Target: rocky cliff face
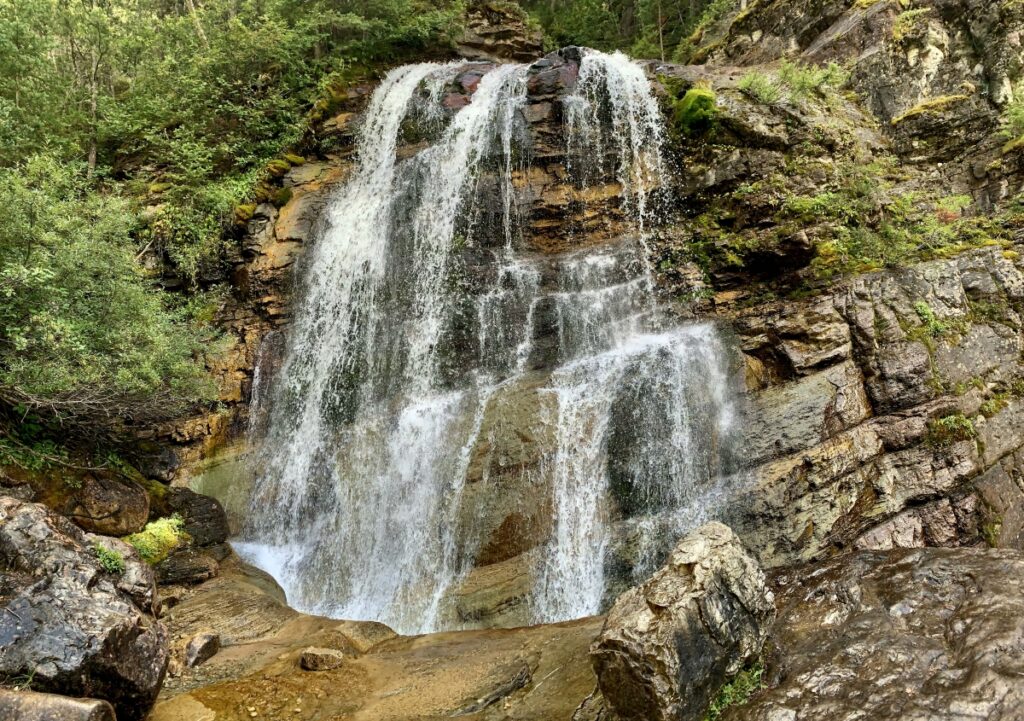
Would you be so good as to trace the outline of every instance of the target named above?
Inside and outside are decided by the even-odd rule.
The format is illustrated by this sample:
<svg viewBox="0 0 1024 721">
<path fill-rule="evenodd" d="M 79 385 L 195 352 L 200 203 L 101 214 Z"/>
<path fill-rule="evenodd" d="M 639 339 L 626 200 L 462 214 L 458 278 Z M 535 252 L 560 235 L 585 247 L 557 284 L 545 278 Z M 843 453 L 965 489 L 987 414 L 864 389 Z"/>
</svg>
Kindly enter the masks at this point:
<svg viewBox="0 0 1024 721">
<path fill-rule="evenodd" d="M 999 6 L 1001 24 L 974 5 L 874 3 L 753 3 L 710 42 L 708 66 L 649 65 L 651 75 L 663 88 L 667 116 L 675 129 L 676 187 L 651 251 L 663 291 L 682 313 L 717 316 L 731 325 L 748 386 L 742 495 L 721 512 L 768 567 L 825 557 L 844 549 L 987 543 L 1012 546 L 1021 532 L 1018 514 L 1020 380 L 1022 271 L 1015 248 L 1016 220 L 1004 210 L 1021 185 L 1016 150 L 1004 154 L 997 119 L 1020 65 L 1015 8 Z M 197 458 L 245 426 L 254 372 L 272 373 L 296 269 L 331 191 L 351 170 L 352 133 L 372 86 L 356 84 L 339 92 L 310 132 L 310 157 L 282 173 L 278 195 L 252 209 L 236 262 L 237 298 L 225 313 L 226 326 L 238 341 L 221 369 L 227 414 L 199 419 L 171 431 L 176 439 L 191 444 L 182 459 Z M 550 534 L 550 490 L 538 475 L 530 489 L 512 481 L 537 464 L 552 441 L 549 427 L 530 425 L 541 413 L 545 361 L 538 359 L 536 379 L 496 395 L 484 419 L 486 444 L 473 450 L 465 496 L 464 543 L 478 555 L 477 568 L 453 597 L 461 621 L 486 625 L 523 622 L 536 548 Z M 531 161 L 514 182 L 530 202 L 525 231 L 526 242 L 541 255 L 616 239 L 621 188 L 611 181 L 581 192 L 566 181 L 561 99 L 574 82 L 578 59 L 571 52 L 551 55 L 531 69 L 529 101 L 522 111 L 530 126 Z M 846 62 L 851 68 L 845 91 L 822 83 L 803 94 L 772 63 L 782 58 L 803 62 Z M 245 493 L 230 462 L 230 448 L 207 463 L 202 487 L 243 508 Z M 842 228 L 856 225 L 882 247 L 868 258 L 844 258 Z M 481 66 L 466 66 L 442 101 L 453 109 L 470 101 Z M 715 104 L 711 122 L 696 125 L 680 106 L 694 89 L 709 91 Z M 775 82 L 781 96 L 764 98 L 748 86 L 751 73 Z M 480 264 L 468 248 L 463 259 L 468 279 Z M 399 153 L 414 152 L 420 141 L 412 131 Z M 895 256 L 886 252 L 907 237 L 919 237 Z M 886 262 L 907 267 L 863 273 Z"/>
<path fill-rule="evenodd" d="M 769 574 L 779 614 L 762 657 L 769 689 L 726 719 L 823 719 L 868 709 L 882 719 L 938 718 L 956 703 L 962 718 L 1015 718 L 1020 632 L 1015 598 L 1024 547 L 1024 264 L 1020 257 L 1021 147 L 1000 134 L 1000 116 L 1012 101 L 1024 62 L 1021 3 L 935 0 L 751 0 L 700 39 L 695 66 L 647 62 L 673 133 L 674 179 L 649 251 L 662 295 L 680 316 L 713 318 L 728 329 L 744 386 L 743 441 L 734 473 L 735 494 L 717 512 Z M 382 643 L 390 634 L 295 616 L 262 579 L 229 577 L 167 595 L 187 599 L 168 621 L 181 641 L 193 638 L 215 619 L 229 648 L 204 672 L 189 672 L 170 689 L 159 718 L 249 718 L 251 703 L 281 713 L 310 694 L 322 700 L 312 719 L 372 708 L 369 717 L 466 714 L 481 718 L 563 718 L 609 718 L 589 669 L 585 649 L 602 624 L 594 620 L 524 632 L 489 632 Z M 263 421 L 253 378 L 276 371 L 298 270 L 332 192 L 353 169 L 353 134 L 374 84 L 370 80 L 335 89 L 315 110 L 299 156 L 289 156 L 260 204 L 238 210 L 239 240 L 231 260 L 235 292 L 220 316 L 232 346 L 216 364 L 223 410 L 143 433 L 154 453 L 146 475 L 178 485 L 191 481 L 224 501 L 235 524 L 247 503 L 244 432 Z M 539 462 L 553 442 L 550 426 L 538 421 L 549 398 L 538 392 L 552 364 L 554 326 L 540 309 L 541 334 L 529 376 L 495 395 L 482 417 L 481 441 L 471 450 L 459 537 L 476 564 L 450 599 L 454 623 L 487 627 L 523 624 L 539 547 L 550 538 L 552 498 Z M 615 244 L 622 237 L 621 186 L 609 179 L 581 191 L 567 176 L 562 101 L 577 79 L 579 52 L 570 48 L 533 63 L 524 114 L 532 153 L 513 181 L 527 203 L 522 234 L 531 252 L 549 263 L 572 248 Z M 537 58 L 537 43 L 521 21 L 489 6 L 478 9 L 460 53 L 485 63 Z M 150 512 L 127 499 L 70 490 L 59 502 L 80 525 L 117 518 L 95 532 L 135 531 Z M 190 583 L 224 560 L 225 522 L 217 509 L 213 532 L 194 518 L 207 513 L 186 498 L 200 559 L 174 555 L 159 573 Z M 129 609 L 138 638 L 161 636 L 155 679 L 168 661 L 162 629 L 127 589 L 116 587 L 88 558 L 100 591 Z M 293 666 L 309 638 L 359 659 L 309 682 Z M 470 103 L 484 65 L 466 63 L 442 96 L 451 111 Z M 485 267 L 478 248 L 466 248 L 459 259 L 468 292 Z M 424 706 L 422 690 L 434 682 L 423 661 L 444 667 L 444 688 Z M 18 599 L 31 574 L 19 565 L 0 600 Z M 805 64 L 845 64 L 843 74 L 809 77 Z M 397 153 L 412 155 L 425 140 L 410 126 Z M 610 558 L 626 568 L 635 549 L 619 537 Z M 485 173 L 477 187 L 484 201 L 498 203 L 494 177 Z M 260 642 L 259 663 L 240 660 L 237 645 Z M 609 605 L 633 580 L 614 570 Z M 736 659 L 724 653 L 714 683 L 736 671 Z M 138 695 L 153 699 L 149 677 Z M 486 663 L 467 661 L 487 648 Z M 684 561 L 672 572 L 690 578 Z M 373 692 L 372 675 L 388 680 Z M 65 532 L 81 547 L 80 531 Z"/>
</svg>

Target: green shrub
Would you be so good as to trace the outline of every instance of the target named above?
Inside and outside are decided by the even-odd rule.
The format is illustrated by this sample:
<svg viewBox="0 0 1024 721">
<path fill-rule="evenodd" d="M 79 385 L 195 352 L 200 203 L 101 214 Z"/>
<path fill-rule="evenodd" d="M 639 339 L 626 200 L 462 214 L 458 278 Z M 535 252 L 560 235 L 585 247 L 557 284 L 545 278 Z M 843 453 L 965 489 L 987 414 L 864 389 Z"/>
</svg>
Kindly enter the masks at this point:
<svg viewBox="0 0 1024 721">
<path fill-rule="evenodd" d="M 686 136 L 690 136 L 704 134 L 713 127 L 717 113 L 715 92 L 707 87 L 696 86 L 688 90 L 683 97 L 675 103 L 673 114 L 673 125 Z"/>
<path fill-rule="evenodd" d="M 835 62 L 823 67 L 792 62 L 783 60 L 778 71 L 772 74 L 755 71 L 748 72 L 739 82 L 739 88 L 762 103 L 769 105 L 784 101 L 799 102 L 806 100 L 815 94 L 823 96 L 829 91 L 837 89 L 847 81 L 848 73 Z"/>
<path fill-rule="evenodd" d="M 913 306 L 915 311 L 929 335 L 933 337 L 940 337 L 946 334 L 949 330 L 949 326 L 938 319 L 936 315 L 929 305 L 922 301 L 917 301 Z"/>
<path fill-rule="evenodd" d="M 83 171 L 49 156 L 35 156 L 16 169 L 0 169 L 0 204 L 6 211 L 0 230 L 0 399 L 81 426 L 106 423 L 121 416 L 141 420 L 166 417 L 195 402 L 213 398 L 213 387 L 201 363 L 203 348 L 211 339 L 165 303 L 163 298 L 141 275 L 133 257 L 138 250 L 131 236 L 138 222 L 129 202 L 116 194 L 91 192 Z"/>
<path fill-rule="evenodd" d="M 781 101 L 784 95 L 782 87 L 775 77 L 756 71 L 751 71 L 742 77 L 738 85 L 740 89 L 763 104 L 770 105 Z"/>
<path fill-rule="evenodd" d="M 117 575 L 125 572 L 125 564 L 123 556 L 119 552 L 107 548 L 98 543 L 94 545 L 93 549 L 102 567 L 106 572 Z"/>
<path fill-rule="evenodd" d="M 893 37 L 898 43 L 904 39 L 919 27 L 919 21 L 931 12 L 931 8 L 920 8 L 904 11 L 897 17 L 893 24 Z"/>
<path fill-rule="evenodd" d="M 805 99 L 815 93 L 823 94 L 828 91 L 836 89 L 845 84 L 849 76 L 847 72 L 840 66 L 833 62 L 823 67 L 812 65 L 783 61 L 780 66 L 778 77 L 783 86 L 788 89 L 788 94 L 791 101 L 799 101 Z"/>
<path fill-rule="evenodd" d="M 929 425 L 927 440 L 932 446 L 943 448 L 957 442 L 974 439 L 977 435 L 973 422 L 962 414 L 958 412 L 941 418 L 932 420 Z"/>
<path fill-rule="evenodd" d="M 733 679 L 721 688 L 711 703 L 703 721 L 716 721 L 727 708 L 741 705 L 746 703 L 754 693 L 763 687 L 763 666 L 759 662 L 753 667 L 743 670 Z"/>
<path fill-rule="evenodd" d="M 144 529 L 138 533 L 127 536 L 124 540 L 131 544 L 138 552 L 141 558 L 150 564 L 156 564 L 165 559 L 173 550 L 186 541 L 188 537 L 183 530 L 184 523 L 180 516 L 174 515 L 149 522 Z"/>
</svg>

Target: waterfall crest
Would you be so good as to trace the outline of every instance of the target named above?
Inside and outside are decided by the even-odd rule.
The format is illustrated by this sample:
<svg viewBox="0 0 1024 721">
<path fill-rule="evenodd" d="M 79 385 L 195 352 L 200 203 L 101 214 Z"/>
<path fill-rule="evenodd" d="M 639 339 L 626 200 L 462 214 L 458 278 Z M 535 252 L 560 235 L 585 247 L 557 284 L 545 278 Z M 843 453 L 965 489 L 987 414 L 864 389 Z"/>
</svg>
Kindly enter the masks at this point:
<svg viewBox="0 0 1024 721">
<path fill-rule="evenodd" d="M 533 253 L 522 240 L 532 198 L 522 180 L 530 160 L 530 134 L 525 111 L 531 67 L 522 65 L 479 66 L 469 102 L 456 110 L 442 108 L 441 98 L 466 63 L 410 65 L 390 72 L 370 100 L 358 141 L 358 166 L 329 204 L 318 241 L 307 257 L 281 367 L 256 390 L 268 421 L 257 443 L 251 510 L 237 550 L 276 576 L 296 609 L 337 617 L 379 620 L 406 634 L 459 625 L 449 594 L 473 567 L 479 542 L 465 539 L 465 484 L 472 460 L 489 440 L 482 431 L 496 399 L 518 384 L 534 382 L 551 439 L 533 470 L 550 491 L 550 532 L 540 545 L 531 604 L 533 622 L 554 621 L 597 613 L 608 587 L 609 566 L 628 549 L 632 574 L 643 574 L 673 538 L 702 515 L 721 475 L 721 457 L 734 425 L 725 349 L 712 325 L 668 323 L 656 302 L 645 243 L 655 196 L 666 184 L 661 116 L 642 69 L 623 56 L 586 51 L 581 58 L 574 90 L 563 99 L 565 174 L 577 189 L 617 182 L 629 233 L 615 242 L 555 255 Z"/>
</svg>

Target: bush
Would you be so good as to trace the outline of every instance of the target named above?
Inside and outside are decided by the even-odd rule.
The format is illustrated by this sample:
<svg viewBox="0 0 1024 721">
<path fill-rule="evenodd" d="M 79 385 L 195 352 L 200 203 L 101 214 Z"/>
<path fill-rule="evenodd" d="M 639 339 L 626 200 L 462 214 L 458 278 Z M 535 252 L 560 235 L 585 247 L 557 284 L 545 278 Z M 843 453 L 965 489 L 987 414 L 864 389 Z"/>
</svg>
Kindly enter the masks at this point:
<svg viewBox="0 0 1024 721">
<path fill-rule="evenodd" d="M 824 96 L 828 91 L 838 89 L 848 80 L 848 73 L 835 62 L 823 67 L 790 62 L 783 60 L 776 74 L 768 74 L 753 70 L 740 79 L 739 88 L 762 103 L 769 105 L 784 101 L 797 102 L 806 100 L 815 94 Z"/>
<path fill-rule="evenodd" d="M 744 670 L 719 690 L 717 696 L 713 699 L 703 721 L 716 721 L 727 708 L 741 705 L 746 703 L 754 693 L 763 687 L 763 666 L 759 662 L 752 667 Z"/>
<path fill-rule="evenodd" d="M 935 337 L 941 337 L 949 331 L 949 326 L 938 319 L 936 315 L 929 305 L 922 301 L 914 302 L 914 310 L 922 322 L 923 326 L 930 336 Z"/>
<path fill-rule="evenodd" d="M 927 440 L 931 445 L 941 448 L 947 447 L 957 442 L 974 439 L 977 435 L 973 422 L 961 413 L 956 413 L 930 421 Z"/>
<path fill-rule="evenodd" d="M 124 539 L 137 550 L 143 560 L 152 565 L 156 564 L 163 560 L 180 545 L 187 541 L 188 537 L 183 530 L 184 523 L 180 516 L 174 515 L 149 522 L 143 530 Z"/>
<path fill-rule="evenodd" d="M 135 266 L 132 233 L 138 221 L 128 202 L 119 196 L 89 190 L 83 173 L 49 156 L 36 156 L 17 169 L 0 170 L 0 204 L 6 211 L 0 233 L 0 399 L 74 423 L 87 424 L 121 418 L 149 419 L 166 417 L 194 402 L 210 399 L 214 393 L 201 362 L 204 344 L 210 342 L 180 314 L 166 305 Z"/>
<path fill-rule="evenodd" d="M 122 574 L 125 570 L 125 564 L 123 556 L 119 552 L 107 548 L 99 544 L 95 544 L 93 548 L 102 568 L 107 572 L 115 575 Z"/>
<path fill-rule="evenodd" d="M 783 89 L 774 77 L 757 71 L 751 71 L 742 77 L 738 85 L 740 89 L 763 104 L 770 105 L 781 101 L 783 97 Z"/>
</svg>

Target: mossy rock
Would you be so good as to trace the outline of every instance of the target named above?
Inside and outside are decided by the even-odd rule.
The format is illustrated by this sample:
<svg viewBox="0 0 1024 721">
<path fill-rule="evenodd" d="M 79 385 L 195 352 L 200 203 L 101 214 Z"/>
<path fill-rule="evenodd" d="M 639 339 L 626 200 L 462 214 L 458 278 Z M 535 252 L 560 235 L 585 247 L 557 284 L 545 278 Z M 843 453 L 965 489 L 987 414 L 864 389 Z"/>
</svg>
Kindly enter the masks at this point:
<svg viewBox="0 0 1024 721">
<path fill-rule="evenodd" d="M 253 217 L 257 206 L 255 203 L 237 205 L 234 210 L 234 215 L 237 223 L 244 225 Z"/>
<path fill-rule="evenodd" d="M 272 177 L 282 177 L 291 167 L 291 163 L 282 158 L 283 159 L 276 159 L 269 162 L 266 167 L 267 173 Z"/>
<path fill-rule="evenodd" d="M 306 162 L 305 158 L 299 155 L 290 153 L 283 154 L 283 159 L 285 160 L 293 166 L 297 166 L 302 165 Z"/>
<path fill-rule="evenodd" d="M 281 188 L 272 193 L 270 197 L 270 201 L 275 207 L 280 208 L 287 204 L 291 199 L 293 195 L 293 192 L 291 188 Z"/>
<path fill-rule="evenodd" d="M 162 182 L 155 182 L 148 185 L 148 191 L 149 195 L 154 195 L 162 193 L 168 190 L 172 187 L 172 183 Z"/>
<path fill-rule="evenodd" d="M 716 95 L 712 89 L 698 86 L 689 89 L 683 97 L 674 104 L 673 123 L 676 129 L 686 136 L 691 136 L 703 135 L 713 128 L 717 116 Z"/>
<path fill-rule="evenodd" d="M 927 100 L 920 103 L 901 115 L 893 118 L 890 122 L 892 126 L 896 126 L 908 120 L 922 116 L 935 115 L 941 113 L 954 106 L 967 101 L 970 99 L 967 95 L 959 94 L 955 95 L 943 96 Z"/>
<path fill-rule="evenodd" d="M 256 204 L 267 202 L 270 202 L 273 195 L 278 189 L 264 181 L 257 184 L 253 194 L 253 198 Z"/>
</svg>

